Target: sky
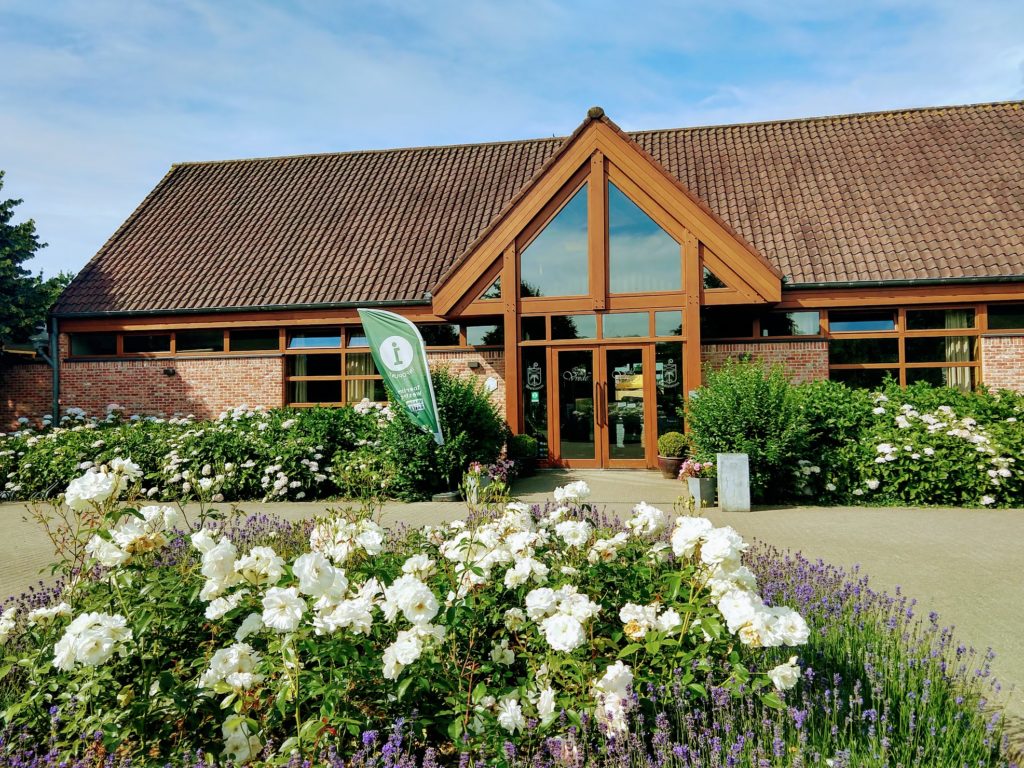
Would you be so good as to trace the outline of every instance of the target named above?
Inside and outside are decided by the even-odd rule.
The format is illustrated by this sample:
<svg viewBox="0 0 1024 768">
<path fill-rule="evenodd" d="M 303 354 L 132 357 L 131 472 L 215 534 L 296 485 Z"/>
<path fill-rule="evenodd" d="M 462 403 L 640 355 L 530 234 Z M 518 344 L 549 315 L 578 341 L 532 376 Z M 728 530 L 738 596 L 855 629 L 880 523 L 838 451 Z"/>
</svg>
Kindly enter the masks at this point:
<svg viewBox="0 0 1024 768">
<path fill-rule="evenodd" d="M 681 127 L 1024 98 L 1024 4 L 1018 0 L 684 0 L 553 2 L 549 0 L 352 2 L 236 2 L 232 0 L 0 0 L 0 169 L 6 172 L 0 197 L 24 198 L 15 219 L 33 218 L 45 247 L 27 267 L 44 275 L 80 270 L 175 162 L 559 136 L 569 134 L 595 104 L 626 130 Z"/>
</svg>

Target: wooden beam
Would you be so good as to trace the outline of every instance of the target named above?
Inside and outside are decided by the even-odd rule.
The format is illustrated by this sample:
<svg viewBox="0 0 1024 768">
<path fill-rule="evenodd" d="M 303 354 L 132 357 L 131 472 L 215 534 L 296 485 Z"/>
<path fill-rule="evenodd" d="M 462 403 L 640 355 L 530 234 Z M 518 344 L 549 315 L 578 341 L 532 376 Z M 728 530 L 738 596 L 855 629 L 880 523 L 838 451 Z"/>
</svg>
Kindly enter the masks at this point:
<svg viewBox="0 0 1024 768">
<path fill-rule="evenodd" d="M 607 187 L 604 155 L 600 152 L 595 152 L 591 157 L 589 180 L 588 207 L 588 244 L 589 286 L 593 310 L 605 310 L 608 291 L 608 238 L 607 215 Z"/>
<path fill-rule="evenodd" d="M 684 350 L 683 361 L 683 379 L 686 393 L 699 387 L 701 383 L 700 290 L 702 285 L 700 244 L 695 234 L 691 233 L 684 239 L 683 246 L 684 285 L 687 289 L 683 313 Z"/>
<path fill-rule="evenodd" d="M 792 289 L 785 292 L 777 309 L 804 309 L 898 305 L 960 303 L 992 301 L 1024 301 L 1024 283 L 991 283 L 987 284 L 936 285 L 856 287 L 837 287 L 833 289 Z"/>
<path fill-rule="evenodd" d="M 514 241 L 505 248 L 502 257 L 501 282 L 504 331 L 505 400 L 506 420 L 513 434 L 520 434 L 522 422 L 520 400 L 520 381 L 518 343 L 518 323 L 517 300 L 519 283 L 515 245 Z"/>
</svg>

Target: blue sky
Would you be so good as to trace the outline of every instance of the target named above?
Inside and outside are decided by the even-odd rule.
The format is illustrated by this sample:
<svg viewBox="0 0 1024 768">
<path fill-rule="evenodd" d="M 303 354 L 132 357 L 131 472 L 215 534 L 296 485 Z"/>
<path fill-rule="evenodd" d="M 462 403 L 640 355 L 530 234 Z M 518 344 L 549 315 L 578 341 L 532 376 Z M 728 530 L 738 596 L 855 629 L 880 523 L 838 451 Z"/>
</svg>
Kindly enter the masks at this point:
<svg viewBox="0 0 1024 768">
<path fill-rule="evenodd" d="M 599 104 L 625 129 L 649 129 L 1024 98 L 1024 3 L 903 0 L 798 0 L 603 2 L 310 2 L 0 0 L 0 169 L 7 171 L 2 196 L 25 198 L 17 219 L 33 217 L 47 247 L 30 266 L 47 274 L 81 268 L 174 162 L 563 135 L 576 128 L 590 105 Z"/>
</svg>

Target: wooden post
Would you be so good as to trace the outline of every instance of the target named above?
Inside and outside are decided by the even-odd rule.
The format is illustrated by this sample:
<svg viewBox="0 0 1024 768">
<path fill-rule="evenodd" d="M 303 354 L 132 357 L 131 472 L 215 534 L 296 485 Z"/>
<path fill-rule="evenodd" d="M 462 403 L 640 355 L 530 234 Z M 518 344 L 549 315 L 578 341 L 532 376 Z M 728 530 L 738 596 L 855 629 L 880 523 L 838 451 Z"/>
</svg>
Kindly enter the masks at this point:
<svg viewBox="0 0 1024 768">
<path fill-rule="evenodd" d="M 683 244 L 683 282 L 685 294 L 685 303 L 683 308 L 684 346 L 683 373 L 683 379 L 687 400 L 690 392 L 702 384 L 701 369 L 700 311 L 703 282 L 700 250 L 702 246 L 694 234 L 687 231 Z"/>
<path fill-rule="evenodd" d="M 588 240 L 589 262 L 589 285 L 594 310 L 605 310 L 608 290 L 608 239 L 607 216 L 607 192 L 604 154 L 597 150 L 591 157 L 588 198 Z"/>
<path fill-rule="evenodd" d="M 518 346 L 518 296 L 519 282 L 517 272 L 515 242 L 513 241 L 504 249 L 501 276 L 504 330 L 504 353 L 506 420 L 513 434 L 519 434 L 521 430 L 520 385 Z"/>
</svg>

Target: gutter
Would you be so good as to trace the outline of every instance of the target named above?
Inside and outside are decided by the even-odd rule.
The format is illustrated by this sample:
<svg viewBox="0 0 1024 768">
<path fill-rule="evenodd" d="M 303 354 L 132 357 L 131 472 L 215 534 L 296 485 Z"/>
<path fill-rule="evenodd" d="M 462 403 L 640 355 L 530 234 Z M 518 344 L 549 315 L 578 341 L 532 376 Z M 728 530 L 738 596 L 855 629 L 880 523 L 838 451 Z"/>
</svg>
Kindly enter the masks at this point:
<svg viewBox="0 0 1024 768">
<path fill-rule="evenodd" d="M 349 302 L 333 302 L 309 304 L 288 304 L 235 307 L 190 308 L 91 312 L 53 312 L 54 319 L 60 318 L 130 317 L 166 315 L 225 314 L 248 312 L 269 312 L 287 310 L 345 309 L 367 307 L 431 306 L 431 298 L 420 300 L 392 300 Z"/>
<path fill-rule="evenodd" d="M 897 287 L 911 287 L 935 285 L 965 285 L 985 283 L 1024 283 L 1024 275 L 1013 275 L 1009 276 L 945 278 L 930 278 L 908 279 L 861 281 L 838 281 L 794 284 L 783 281 L 782 291 L 831 289 L 840 288 L 874 288 Z"/>
</svg>

